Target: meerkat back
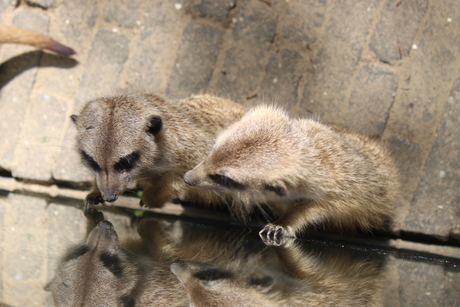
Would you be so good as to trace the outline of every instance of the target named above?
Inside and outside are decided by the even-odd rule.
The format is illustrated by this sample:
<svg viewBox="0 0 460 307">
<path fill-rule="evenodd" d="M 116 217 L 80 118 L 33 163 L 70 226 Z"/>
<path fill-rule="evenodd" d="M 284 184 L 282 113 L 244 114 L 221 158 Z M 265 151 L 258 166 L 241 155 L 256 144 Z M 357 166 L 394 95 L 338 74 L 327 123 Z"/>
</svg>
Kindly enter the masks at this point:
<svg viewBox="0 0 460 307">
<path fill-rule="evenodd" d="M 374 228 L 380 229 L 385 227 L 391 218 L 392 212 L 398 189 L 397 172 L 388 153 L 380 143 L 367 137 L 344 130 L 331 127 L 310 119 L 293 119 L 280 109 L 267 106 L 260 106 L 251 110 L 239 121 L 233 124 L 219 135 L 211 152 L 206 159 L 184 175 L 184 180 L 190 185 L 226 193 L 238 199 L 232 206 L 237 216 L 243 218 L 256 209 L 260 209 L 272 221 L 260 233 L 268 243 L 279 244 L 282 236 L 294 236 L 297 231 L 309 226 L 321 226 L 328 225 L 340 231 L 367 230 Z"/>
</svg>

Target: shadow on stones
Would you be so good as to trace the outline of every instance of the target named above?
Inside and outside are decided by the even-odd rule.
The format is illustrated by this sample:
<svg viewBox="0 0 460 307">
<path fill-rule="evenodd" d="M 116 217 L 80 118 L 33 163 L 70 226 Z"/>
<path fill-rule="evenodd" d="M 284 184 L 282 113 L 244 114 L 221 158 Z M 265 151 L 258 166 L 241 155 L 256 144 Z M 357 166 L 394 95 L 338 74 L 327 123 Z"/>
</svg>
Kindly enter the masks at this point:
<svg viewBox="0 0 460 307">
<path fill-rule="evenodd" d="M 5 62 L 0 64 L 0 90 L 13 79 L 17 76 L 30 69 L 34 67 L 54 67 L 67 69 L 74 67 L 79 63 L 75 59 L 52 54 L 48 53 L 44 53 L 43 51 L 37 50 L 25 53 L 24 53 L 12 58 Z"/>
</svg>

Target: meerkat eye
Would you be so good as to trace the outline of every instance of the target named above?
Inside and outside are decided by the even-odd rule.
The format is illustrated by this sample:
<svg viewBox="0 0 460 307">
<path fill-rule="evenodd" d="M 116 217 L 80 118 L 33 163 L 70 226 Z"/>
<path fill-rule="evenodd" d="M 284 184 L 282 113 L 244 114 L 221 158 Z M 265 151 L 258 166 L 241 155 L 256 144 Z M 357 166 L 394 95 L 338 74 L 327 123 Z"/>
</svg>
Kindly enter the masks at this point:
<svg viewBox="0 0 460 307">
<path fill-rule="evenodd" d="M 122 158 L 114 165 L 114 169 L 117 171 L 121 172 L 122 171 L 130 171 L 134 167 L 140 156 L 141 155 L 137 152 L 134 152 Z"/>
<path fill-rule="evenodd" d="M 97 172 L 101 171 L 101 168 L 95 160 L 84 151 L 82 149 L 80 152 L 83 160 L 87 165 L 95 171 Z"/>
<path fill-rule="evenodd" d="M 281 186 L 267 184 L 263 184 L 263 189 L 276 193 L 277 195 L 281 197 L 286 196 L 287 192 L 285 188 Z"/>
<path fill-rule="evenodd" d="M 119 257 L 115 255 L 113 255 L 106 253 L 104 253 L 100 255 L 100 259 L 103 263 L 104 266 L 116 276 L 120 276 L 122 273 L 121 262 Z"/>
<path fill-rule="evenodd" d="M 205 270 L 197 272 L 192 276 L 201 280 L 210 281 L 222 279 L 227 279 L 232 277 L 232 273 L 227 271 L 220 270 L 214 269 L 208 269 L 210 270 Z"/>
<path fill-rule="evenodd" d="M 245 187 L 244 185 L 226 176 L 217 174 L 212 174 L 207 176 L 215 183 L 222 186 L 229 188 L 240 189 L 244 189 Z"/>
</svg>

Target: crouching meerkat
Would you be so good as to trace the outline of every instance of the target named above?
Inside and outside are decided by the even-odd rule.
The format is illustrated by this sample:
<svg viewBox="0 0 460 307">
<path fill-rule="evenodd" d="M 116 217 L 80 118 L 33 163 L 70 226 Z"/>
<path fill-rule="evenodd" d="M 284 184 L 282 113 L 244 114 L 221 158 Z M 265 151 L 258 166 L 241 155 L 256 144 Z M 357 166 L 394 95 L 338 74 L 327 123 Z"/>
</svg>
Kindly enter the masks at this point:
<svg viewBox="0 0 460 307">
<path fill-rule="evenodd" d="M 60 43 L 49 37 L 30 30 L 14 26 L 8 25 L 0 25 L 0 44 L 7 43 L 12 43 L 25 44 L 35 46 L 42 49 L 47 49 L 63 55 L 69 56 L 75 54 L 74 50 Z"/>
<path fill-rule="evenodd" d="M 233 124 L 219 135 L 211 152 L 206 159 L 184 175 L 184 179 L 187 184 L 232 195 L 237 201 L 233 202 L 230 209 L 243 219 L 257 207 L 267 216 L 272 215 L 270 220 L 275 220 L 265 226 L 260 233 L 263 240 L 268 244 L 280 245 L 284 237 L 295 236 L 296 232 L 308 226 L 329 224 L 331 228 L 342 231 L 381 229 L 386 227 L 392 216 L 392 210 L 398 191 L 397 171 L 389 154 L 378 141 L 340 128 L 328 126 L 311 119 L 293 119 L 280 109 L 270 106 L 260 106 L 250 110 L 241 120 Z"/>
<path fill-rule="evenodd" d="M 94 174 L 96 179 L 93 189 L 85 199 L 85 212 L 88 216 L 95 209 L 91 206 L 105 201 L 113 202 L 125 191 L 128 185 L 134 180 L 145 189 L 140 204 L 153 208 L 161 208 L 165 202 L 178 198 L 185 201 L 202 203 L 210 205 L 222 202 L 222 197 L 215 193 L 186 185 L 182 176 L 207 156 L 210 151 L 217 135 L 224 128 L 244 115 L 245 109 L 240 105 L 229 100 L 209 95 L 199 95 L 180 100 L 167 99 L 151 94 L 121 94 L 119 95 L 103 97 L 89 101 L 78 116 L 73 114 L 71 117 L 77 128 L 77 149 L 84 163 Z"/>
</svg>

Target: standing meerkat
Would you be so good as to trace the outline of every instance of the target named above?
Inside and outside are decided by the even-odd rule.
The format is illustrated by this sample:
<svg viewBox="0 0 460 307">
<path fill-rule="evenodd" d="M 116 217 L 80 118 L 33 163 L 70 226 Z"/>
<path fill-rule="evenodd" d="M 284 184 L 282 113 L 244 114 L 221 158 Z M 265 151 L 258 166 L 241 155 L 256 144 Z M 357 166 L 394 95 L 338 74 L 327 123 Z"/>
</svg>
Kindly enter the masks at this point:
<svg viewBox="0 0 460 307">
<path fill-rule="evenodd" d="M 397 171 L 389 154 L 377 140 L 341 129 L 325 125 L 310 119 L 292 119 L 283 111 L 275 107 L 260 106 L 250 110 L 240 121 L 232 125 L 219 136 L 209 156 L 183 177 L 187 184 L 232 195 L 238 200 L 233 202 L 230 209 L 243 219 L 257 207 L 267 216 L 271 213 L 275 220 L 264 227 L 260 234 L 265 243 L 276 245 L 282 244 L 283 237 L 293 236 L 304 227 L 326 223 L 340 231 L 383 229 L 391 220 L 393 207 L 398 191 Z"/>
<path fill-rule="evenodd" d="M 242 106 L 229 100 L 208 95 L 199 95 L 180 100 L 164 99 L 153 94 L 137 95 L 130 93 L 93 99 L 85 105 L 79 116 L 73 114 L 71 117 L 77 128 L 77 147 L 83 161 L 94 174 L 96 178 L 93 189 L 85 199 L 85 214 L 94 210 L 92 206 L 104 201 L 113 202 L 125 191 L 129 183 L 135 180 L 145 189 L 140 204 L 153 208 L 160 208 L 166 202 L 176 198 L 186 201 L 203 203 L 205 205 L 218 204 L 224 199 L 215 193 L 186 185 L 182 178 L 185 172 L 203 160 L 210 151 L 217 135 L 223 128 L 242 117 L 245 111 Z"/>
<path fill-rule="evenodd" d="M 8 25 L 0 25 L 0 44 L 7 43 L 12 43 L 25 44 L 35 46 L 42 49 L 48 49 L 60 54 L 68 56 L 75 54 L 74 50 L 56 41 L 49 37 L 30 30 L 14 26 Z"/>
</svg>

